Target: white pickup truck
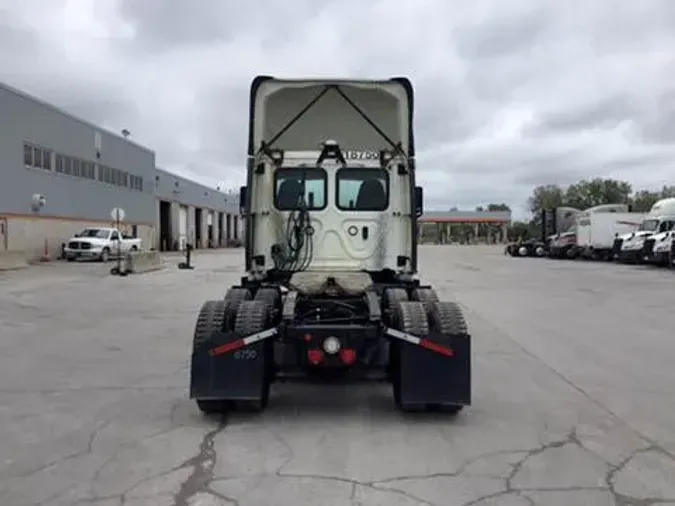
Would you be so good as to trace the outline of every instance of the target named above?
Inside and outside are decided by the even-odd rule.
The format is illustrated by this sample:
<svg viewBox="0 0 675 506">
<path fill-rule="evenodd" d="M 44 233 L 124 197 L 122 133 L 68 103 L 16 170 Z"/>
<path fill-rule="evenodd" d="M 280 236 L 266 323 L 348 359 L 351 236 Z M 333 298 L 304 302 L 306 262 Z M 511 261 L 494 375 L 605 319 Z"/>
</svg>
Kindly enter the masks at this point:
<svg viewBox="0 0 675 506">
<path fill-rule="evenodd" d="M 99 260 L 106 263 L 110 258 L 115 257 L 119 254 L 123 256 L 126 252 L 141 250 L 141 239 L 125 237 L 117 228 L 87 228 L 68 240 L 64 249 L 64 256 L 69 261 L 75 261 L 77 258 Z"/>
</svg>

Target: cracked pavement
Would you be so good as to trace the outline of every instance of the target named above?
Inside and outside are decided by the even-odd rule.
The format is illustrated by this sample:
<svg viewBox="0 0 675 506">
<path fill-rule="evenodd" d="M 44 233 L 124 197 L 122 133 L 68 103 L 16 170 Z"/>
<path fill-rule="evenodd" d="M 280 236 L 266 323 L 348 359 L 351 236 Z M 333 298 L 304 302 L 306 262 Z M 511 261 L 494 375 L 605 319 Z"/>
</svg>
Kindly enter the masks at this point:
<svg viewBox="0 0 675 506">
<path fill-rule="evenodd" d="M 0 504 L 15 506 L 298 506 L 302 505 L 481 506 L 658 506 L 675 503 L 675 372 L 670 367 L 674 361 L 675 273 L 627 266 L 504 257 L 500 247 L 425 246 L 421 249 L 422 277 L 433 284 L 443 299 L 456 299 L 464 306 L 473 336 L 474 404 L 455 418 L 443 414 L 403 415 L 395 411 L 387 384 L 317 385 L 275 384 L 269 409 L 262 415 L 237 414 L 215 419 L 201 415 L 187 395 L 191 333 L 202 301 L 220 297 L 240 276 L 241 250 L 196 254 L 194 271 L 166 270 L 127 278 L 106 276 L 104 266 L 42 266 L 15 273 L 0 273 Z"/>
</svg>

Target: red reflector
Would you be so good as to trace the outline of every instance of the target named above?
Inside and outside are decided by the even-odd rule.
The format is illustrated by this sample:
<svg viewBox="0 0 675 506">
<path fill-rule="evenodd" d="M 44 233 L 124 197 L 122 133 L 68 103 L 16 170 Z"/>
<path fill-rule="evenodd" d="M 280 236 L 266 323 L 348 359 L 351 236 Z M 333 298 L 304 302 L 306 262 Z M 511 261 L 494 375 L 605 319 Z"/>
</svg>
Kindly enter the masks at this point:
<svg viewBox="0 0 675 506">
<path fill-rule="evenodd" d="M 420 346 L 434 352 L 450 357 L 454 356 L 454 351 L 451 349 L 433 342 L 427 339 L 422 339 L 420 342 Z"/>
<path fill-rule="evenodd" d="M 324 358 L 324 354 L 322 350 L 314 349 L 312 349 L 308 351 L 308 359 L 312 365 L 318 365 L 322 362 Z"/>
<path fill-rule="evenodd" d="M 347 365 L 353 365 L 356 360 L 356 351 L 352 349 L 342 349 L 340 352 L 340 357 L 342 362 Z"/>
<path fill-rule="evenodd" d="M 236 350 L 245 346 L 245 341 L 242 339 L 235 341 L 219 346 L 209 351 L 210 356 L 216 356 L 226 354 Z"/>
</svg>

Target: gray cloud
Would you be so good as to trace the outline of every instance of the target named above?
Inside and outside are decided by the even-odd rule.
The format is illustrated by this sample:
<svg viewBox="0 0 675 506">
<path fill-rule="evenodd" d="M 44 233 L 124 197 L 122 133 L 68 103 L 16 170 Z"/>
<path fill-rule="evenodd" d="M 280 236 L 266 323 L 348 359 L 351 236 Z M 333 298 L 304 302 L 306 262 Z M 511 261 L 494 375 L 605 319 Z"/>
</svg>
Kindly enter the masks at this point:
<svg viewBox="0 0 675 506">
<path fill-rule="evenodd" d="M 636 120 L 639 114 L 638 108 L 630 102 L 631 96 L 621 95 L 623 96 L 610 96 L 593 103 L 571 110 L 560 110 L 543 114 L 539 119 L 537 127 L 541 129 L 540 135 L 556 131 L 565 132 L 577 132 L 584 129 L 603 128 L 615 128 L 624 120 Z"/>
<path fill-rule="evenodd" d="M 242 28 L 241 24 L 247 21 L 242 14 L 245 10 L 236 8 L 223 8 L 227 3 L 207 0 L 202 0 L 199 5 L 179 0 L 145 0 L 141 2 L 130 0 L 121 0 L 119 9 L 122 19 L 132 25 L 137 35 L 130 45 L 132 49 L 141 45 L 147 50 L 163 52 L 169 49 L 220 42 L 229 40 Z"/>
<path fill-rule="evenodd" d="M 155 149 L 159 164 L 212 185 L 221 181 L 235 188 L 244 178 L 248 88 L 254 75 L 323 76 L 385 77 L 408 74 L 415 84 L 419 178 L 426 186 L 429 208 L 472 207 L 496 200 L 523 211 L 532 186 L 549 182 L 567 184 L 584 177 L 613 176 L 628 179 L 637 189 L 672 181 L 675 121 L 675 3 L 669 0 L 564 2 L 477 0 L 473 2 L 426 0 L 411 3 L 394 0 L 376 2 L 291 0 L 282 3 L 265 0 L 238 4 L 216 0 L 202 0 L 196 5 L 177 0 L 101 0 L 94 3 L 57 0 L 11 0 L 0 14 L 0 79 L 111 129 L 129 128 L 137 141 Z"/>
<path fill-rule="evenodd" d="M 463 25 L 454 30 L 454 36 L 458 54 L 464 59 L 481 61 L 490 60 L 526 53 L 534 46 L 552 20 L 552 13 L 543 6 L 538 6 L 530 11 L 520 14 L 495 18 L 473 25 Z"/>
</svg>

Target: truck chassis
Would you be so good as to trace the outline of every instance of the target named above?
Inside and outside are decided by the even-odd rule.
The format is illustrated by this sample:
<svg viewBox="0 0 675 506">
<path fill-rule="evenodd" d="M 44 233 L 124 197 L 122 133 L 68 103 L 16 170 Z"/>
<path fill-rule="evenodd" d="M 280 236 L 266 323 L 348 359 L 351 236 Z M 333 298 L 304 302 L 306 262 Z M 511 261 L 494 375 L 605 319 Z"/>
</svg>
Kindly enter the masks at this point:
<svg viewBox="0 0 675 506">
<path fill-rule="evenodd" d="M 438 410 L 455 414 L 471 402 L 471 340 L 461 308 L 455 302 L 441 302 L 432 288 L 414 283 L 404 284 L 375 284 L 364 293 L 348 296 L 341 293 L 337 285 L 329 286 L 320 296 L 304 294 L 277 284 L 253 284 L 245 278 L 240 285 L 230 288 L 223 300 L 205 301 L 200 311 L 195 330 L 192 356 L 190 395 L 205 414 L 232 410 L 261 411 L 267 408 L 272 382 L 322 377 L 389 381 L 392 385 L 394 402 L 403 411 Z"/>
</svg>

